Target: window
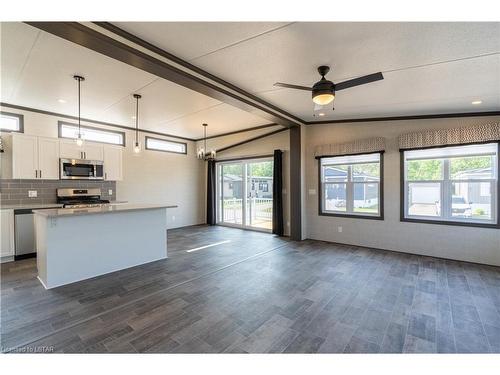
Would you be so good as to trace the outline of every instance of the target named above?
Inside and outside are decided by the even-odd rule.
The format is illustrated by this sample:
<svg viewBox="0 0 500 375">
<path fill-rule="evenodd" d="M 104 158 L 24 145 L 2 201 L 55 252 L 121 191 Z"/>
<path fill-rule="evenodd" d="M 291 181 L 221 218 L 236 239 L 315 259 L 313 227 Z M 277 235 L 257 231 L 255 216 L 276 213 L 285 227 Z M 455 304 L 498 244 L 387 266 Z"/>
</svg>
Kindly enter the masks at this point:
<svg viewBox="0 0 500 375">
<path fill-rule="evenodd" d="M 84 140 L 125 146 L 125 133 L 123 132 L 114 131 L 91 127 L 85 126 L 81 126 L 81 135 Z M 59 138 L 65 138 L 76 139 L 78 136 L 78 125 L 76 124 L 61 122 L 59 122 Z"/>
<path fill-rule="evenodd" d="M 23 115 L 6 112 L 0 112 L 0 130 L 6 132 L 24 132 L 23 126 L 24 122 L 23 119 L 24 119 Z"/>
<path fill-rule="evenodd" d="M 498 178 L 498 143 L 446 147 L 427 149 L 403 151 L 403 162 L 404 188 L 403 201 L 404 213 L 403 220 L 436 222 L 469 225 L 481 225 L 494 226 L 498 223 L 497 218 L 498 211 L 497 200 Z"/>
<path fill-rule="evenodd" d="M 146 144 L 145 148 L 148 150 L 152 150 L 168 152 L 174 153 L 187 154 L 187 144 L 185 143 L 172 141 L 161 139 L 150 137 L 146 137 Z"/>
<path fill-rule="evenodd" d="M 324 157 L 319 159 L 320 175 L 320 214 L 325 215 L 358 217 L 362 218 L 383 219 L 382 185 L 382 153 L 371 153 L 371 154 L 331 157 Z"/>
</svg>

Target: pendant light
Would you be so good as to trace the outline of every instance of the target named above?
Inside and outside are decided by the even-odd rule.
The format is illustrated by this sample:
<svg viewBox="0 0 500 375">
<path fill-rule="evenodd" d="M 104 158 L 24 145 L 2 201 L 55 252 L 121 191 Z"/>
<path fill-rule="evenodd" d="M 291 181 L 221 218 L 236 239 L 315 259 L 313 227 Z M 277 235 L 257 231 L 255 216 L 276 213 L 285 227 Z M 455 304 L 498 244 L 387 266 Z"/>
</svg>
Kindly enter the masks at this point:
<svg viewBox="0 0 500 375">
<path fill-rule="evenodd" d="M 203 147 L 198 149 L 197 155 L 198 159 L 205 160 L 211 160 L 215 159 L 216 155 L 216 151 L 214 150 L 209 151 L 211 152 L 207 152 L 207 148 L 206 144 L 207 138 L 207 130 L 208 124 L 205 123 L 201 125 L 204 127 L 204 137 L 203 142 L 204 140 L 204 145 Z"/>
<path fill-rule="evenodd" d="M 138 154 L 141 150 L 140 144 L 138 138 L 138 126 L 139 116 L 138 112 L 139 108 L 139 100 L 142 96 L 138 94 L 134 94 L 133 96 L 136 100 L 136 108 L 135 123 L 136 121 L 135 127 L 136 129 L 135 136 L 134 153 Z"/>
<path fill-rule="evenodd" d="M 74 75 L 74 79 L 78 82 L 78 135 L 76 139 L 76 143 L 80 148 L 83 144 L 83 138 L 81 132 L 81 82 L 85 80 L 84 76 Z"/>
</svg>

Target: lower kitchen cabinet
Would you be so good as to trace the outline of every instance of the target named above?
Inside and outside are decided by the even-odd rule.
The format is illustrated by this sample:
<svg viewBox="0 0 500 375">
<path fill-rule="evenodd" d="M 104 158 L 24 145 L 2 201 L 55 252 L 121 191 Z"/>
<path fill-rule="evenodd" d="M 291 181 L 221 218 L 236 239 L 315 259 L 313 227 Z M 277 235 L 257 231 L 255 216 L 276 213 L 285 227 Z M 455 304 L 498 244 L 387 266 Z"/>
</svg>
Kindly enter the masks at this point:
<svg viewBox="0 0 500 375">
<path fill-rule="evenodd" d="M 14 210 L 10 209 L 1 209 L 0 212 L 1 237 L 0 248 L 0 256 L 1 258 L 14 256 L 15 249 L 14 236 Z"/>
</svg>

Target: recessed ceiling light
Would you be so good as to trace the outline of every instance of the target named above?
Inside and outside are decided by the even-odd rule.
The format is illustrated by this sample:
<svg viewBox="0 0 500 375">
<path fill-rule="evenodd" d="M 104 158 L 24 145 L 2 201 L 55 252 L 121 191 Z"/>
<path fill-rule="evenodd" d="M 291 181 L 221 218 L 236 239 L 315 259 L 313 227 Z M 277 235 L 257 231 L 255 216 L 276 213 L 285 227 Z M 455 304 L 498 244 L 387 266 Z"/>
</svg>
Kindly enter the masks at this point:
<svg viewBox="0 0 500 375">
<path fill-rule="evenodd" d="M 473 105 L 477 105 L 482 104 L 482 101 L 480 100 L 474 100 L 476 101 L 472 101 L 471 104 Z"/>
<path fill-rule="evenodd" d="M 66 103 L 66 100 L 62 99 L 58 99 L 59 104 L 60 103 L 64 103 L 62 104 Z"/>
</svg>

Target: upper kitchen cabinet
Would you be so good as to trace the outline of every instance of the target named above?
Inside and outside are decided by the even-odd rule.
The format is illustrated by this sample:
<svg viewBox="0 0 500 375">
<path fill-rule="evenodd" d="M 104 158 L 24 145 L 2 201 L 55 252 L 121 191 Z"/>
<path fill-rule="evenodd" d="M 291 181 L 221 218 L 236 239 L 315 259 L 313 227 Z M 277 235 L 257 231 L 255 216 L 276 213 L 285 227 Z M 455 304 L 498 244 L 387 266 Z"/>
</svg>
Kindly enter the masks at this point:
<svg viewBox="0 0 500 375">
<path fill-rule="evenodd" d="M 96 160 L 103 161 L 104 159 L 104 150 L 106 147 L 100 144 L 86 142 L 83 146 L 84 150 L 84 159 L 92 160 Z"/>
<path fill-rule="evenodd" d="M 122 168 L 122 146 L 104 146 L 104 161 L 105 179 L 112 181 L 120 181 L 123 179 Z"/>
<path fill-rule="evenodd" d="M 59 149 L 59 141 L 55 139 L 22 134 L 12 134 L 12 151 L 13 179 L 58 179 Z"/>
<path fill-rule="evenodd" d="M 103 154 L 103 150 L 104 146 L 102 144 L 86 142 L 81 146 L 78 146 L 74 140 L 60 139 L 60 157 L 68 159 L 77 159 L 98 160 L 102 161 L 104 157 Z"/>
<path fill-rule="evenodd" d="M 54 138 L 38 137 L 38 158 L 39 178 L 46 179 L 59 179 L 59 156 L 60 152 L 59 147 L 59 140 Z"/>
<path fill-rule="evenodd" d="M 12 145 L 13 155 L 12 153 L 13 175 L 13 179 L 34 179 L 38 178 L 38 144 L 37 137 L 35 136 L 20 134 L 13 134 L 12 139 Z"/>
</svg>

